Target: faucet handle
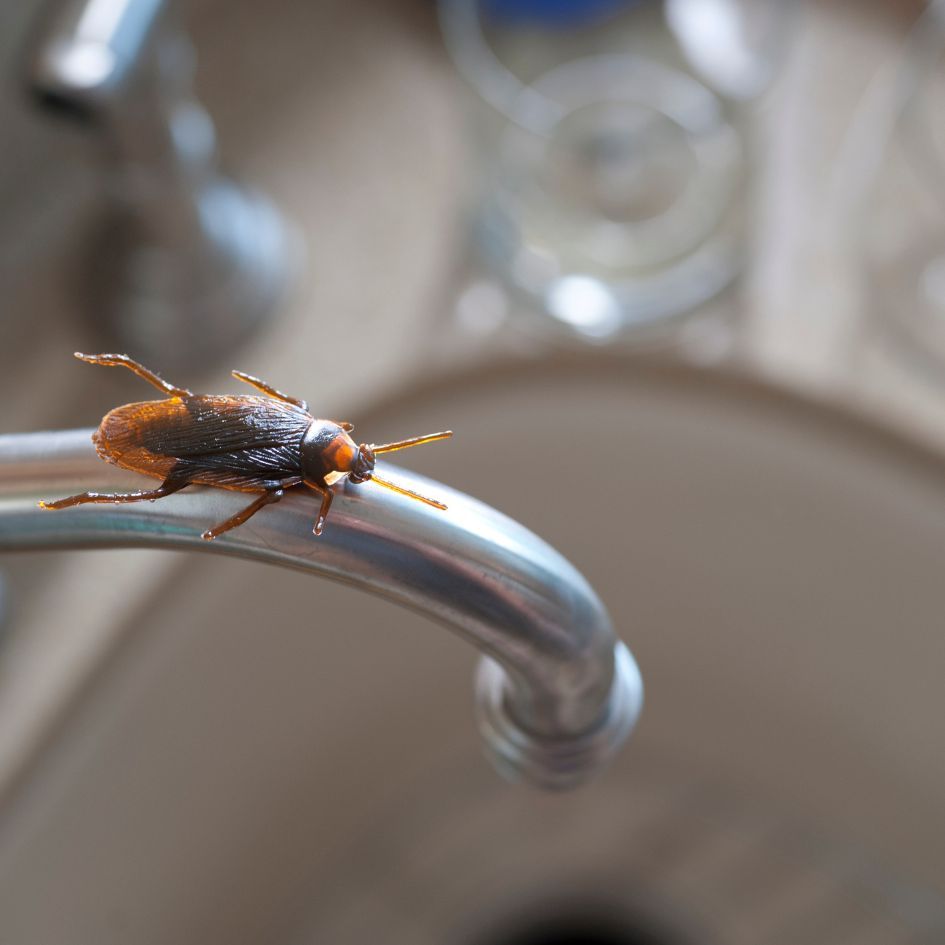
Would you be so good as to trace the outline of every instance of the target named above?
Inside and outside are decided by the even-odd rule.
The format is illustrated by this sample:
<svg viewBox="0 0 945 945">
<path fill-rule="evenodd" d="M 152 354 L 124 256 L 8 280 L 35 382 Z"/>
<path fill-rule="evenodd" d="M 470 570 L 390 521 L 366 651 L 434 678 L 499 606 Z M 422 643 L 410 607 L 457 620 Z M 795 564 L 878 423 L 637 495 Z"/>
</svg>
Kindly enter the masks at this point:
<svg viewBox="0 0 945 945">
<path fill-rule="evenodd" d="M 48 9 L 36 33 L 27 63 L 28 84 L 37 101 L 55 114 L 72 116 L 100 135 L 108 163 L 107 208 L 84 272 L 83 296 L 98 331 L 89 344 L 134 351 L 138 357 L 157 360 L 171 368 L 192 367 L 220 357 L 240 343 L 279 306 L 301 254 L 298 236 L 266 198 L 222 175 L 217 165 L 215 130 L 211 118 L 193 94 L 194 49 L 166 0 L 61 0 Z"/>
<path fill-rule="evenodd" d="M 113 110 L 127 94 L 131 78 L 144 62 L 165 13 L 166 0 L 65 0 L 49 10 L 46 20 L 38 30 L 27 68 L 30 87 L 42 103 L 72 113 L 78 117 L 91 120 Z"/>
</svg>

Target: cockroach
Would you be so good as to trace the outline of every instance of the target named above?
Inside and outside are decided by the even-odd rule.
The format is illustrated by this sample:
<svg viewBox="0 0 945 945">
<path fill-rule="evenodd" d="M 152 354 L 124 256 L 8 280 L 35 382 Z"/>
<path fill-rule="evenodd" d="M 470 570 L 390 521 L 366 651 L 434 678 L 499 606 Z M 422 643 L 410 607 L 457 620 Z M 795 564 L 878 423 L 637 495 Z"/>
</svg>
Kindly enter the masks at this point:
<svg viewBox="0 0 945 945">
<path fill-rule="evenodd" d="M 372 482 L 438 509 L 446 510 L 446 505 L 375 475 L 375 456 L 451 437 L 451 430 L 385 444 L 356 444 L 350 435 L 354 428 L 350 423 L 314 418 L 305 401 L 287 395 L 253 376 L 234 370 L 231 375 L 266 395 L 198 395 L 169 383 L 124 354 L 85 355 L 76 351 L 75 357 L 90 364 L 125 367 L 164 393 L 164 400 L 133 403 L 115 408 L 104 417 L 92 438 L 99 456 L 110 463 L 163 481 L 153 490 L 122 493 L 87 492 L 50 502 L 39 502 L 40 508 L 57 510 L 87 503 L 127 503 L 166 497 L 194 483 L 260 495 L 257 499 L 227 520 L 203 532 L 201 537 L 209 541 L 249 520 L 259 510 L 282 499 L 287 489 L 306 488 L 321 496 L 320 510 L 312 531 L 320 536 L 332 503 L 332 483 L 345 475 L 354 483 Z"/>
</svg>

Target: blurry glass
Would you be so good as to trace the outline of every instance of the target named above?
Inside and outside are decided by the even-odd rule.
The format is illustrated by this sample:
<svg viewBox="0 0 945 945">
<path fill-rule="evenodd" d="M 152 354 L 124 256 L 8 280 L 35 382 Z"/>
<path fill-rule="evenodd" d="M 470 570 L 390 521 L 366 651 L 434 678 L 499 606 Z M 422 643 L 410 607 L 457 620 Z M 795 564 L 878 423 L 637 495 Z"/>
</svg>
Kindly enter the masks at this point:
<svg viewBox="0 0 945 945">
<path fill-rule="evenodd" d="M 883 88 L 874 89 L 861 110 L 858 144 L 859 175 L 868 182 L 861 210 L 851 217 L 851 231 L 862 253 L 868 303 L 885 333 L 913 355 L 912 363 L 924 363 L 945 379 L 945 1 L 930 1 L 911 33 L 902 62 Z"/>
<path fill-rule="evenodd" d="M 744 213 L 747 177 L 745 126 L 750 105 L 768 85 L 777 63 L 789 4 L 781 0 L 582 0 L 439 0 L 442 29 L 455 65 L 488 108 L 480 110 L 478 139 L 486 177 L 474 213 L 474 246 L 493 273 L 537 310 L 584 336 L 606 339 L 627 328 L 649 323 L 696 308 L 728 285 L 743 263 L 745 243 Z"/>
</svg>

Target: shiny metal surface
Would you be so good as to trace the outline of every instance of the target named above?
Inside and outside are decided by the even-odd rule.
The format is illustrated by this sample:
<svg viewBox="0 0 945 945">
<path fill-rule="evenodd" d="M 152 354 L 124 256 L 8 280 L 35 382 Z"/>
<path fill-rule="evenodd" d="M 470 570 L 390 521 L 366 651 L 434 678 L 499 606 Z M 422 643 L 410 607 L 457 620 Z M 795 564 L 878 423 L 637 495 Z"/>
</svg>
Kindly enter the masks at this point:
<svg viewBox="0 0 945 945">
<path fill-rule="evenodd" d="M 307 496 L 291 494 L 244 525 L 211 543 L 200 539 L 201 531 L 247 504 L 243 494 L 194 487 L 156 502 L 88 506 L 56 512 L 41 512 L 36 501 L 96 488 L 121 487 L 140 478 L 99 461 L 92 447 L 89 430 L 0 436 L 0 550 L 112 547 L 163 547 L 202 550 L 254 559 L 311 572 L 360 587 L 434 618 L 460 634 L 484 652 L 477 689 L 480 727 L 489 755 L 502 772 L 548 788 L 570 788 L 609 762 L 633 727 L 642 705 L 642 684 L 636 664 L 624 645 L 615 639 L 609 616 L 592 588 L 568 561 L 529 531 L 493 509 L 461 493 L 398 469 L 397 482 L 445 501 L 449 511 L 442 512 L 370 485 L 336 484 L 336 497 L 324 535 L 316 540 L 311 531 L 318 505 Z"/>
<path fill-rule="evenodd" d="M 171 368 L 217 357 L 239 342 L 280 303 L 298 256 L 295 237 L 268 200 L 229 179 L 218 171 L 215 124 L 193 94 L 194 50 L 166 0 L 62 0 L 46 9 L 26 61 L 27 82 L 37 101 L 53 114 L 71 117 L 95 132 L 104 146 L 108 167 L 107 210 L 84 266 L 87 282 L 82 288 L 88 313 L 106 346 L 128 349 Z"/>
<path fill-rule="evenodd" d="M 78 108 L 89 115 L 94 110 L 109 107 L 110 103 L 124 96 L 130 73 L 141 63 L 160 24 L 166 5 L 163 0 L 69 0 L 47 10 L 30 71 L 34 87 L 47 96 L 61 96 L 62 106 Z"/>
</svg>

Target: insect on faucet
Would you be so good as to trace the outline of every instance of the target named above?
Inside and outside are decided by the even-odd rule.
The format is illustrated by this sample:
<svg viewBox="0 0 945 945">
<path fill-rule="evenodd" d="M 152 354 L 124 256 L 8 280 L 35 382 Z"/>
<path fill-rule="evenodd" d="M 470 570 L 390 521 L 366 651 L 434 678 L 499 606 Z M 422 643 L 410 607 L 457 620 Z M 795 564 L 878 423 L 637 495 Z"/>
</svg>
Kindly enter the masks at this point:
<svg viewBox="0 0 945 945">
<path fill-rule="evenodd" d="M 231 375 L 267 395 L 200 395 L 172 385 L 124 354 L 85 355 L 76 351 L 76 358 L 93 364 L 126 367 L 164 393 L 167 399 L 127 404 L 111 410 L 92 436 L 98 455 L 109 463 L 162 480 L 161 486 L 151 490 L 123 493 L 84 493 L 40 504 L 43 509 L 58 510 L 88 503 L 125 503 L 159 499 L 196 483 L 260 496 L 231 518 L 203 532 L 201 537 L 209 541 L 240 525 L 265 506 L 280 501 L 288 488 L 305 487 L 320 495 L 322 504 L 312 532 L 321 535 L 333 498 L 329 477 L 345 475 L 354 483 L 372 482 L 444 511 L 444 504 L 375 475 L 375 456 L 451 437 L 451 430 L 385 444 L 356 444 L 350 435 L 353 424 L 312 417 L 304 400 L 288 396 L 253 376 L 234 370 Z"/>
</svg>

